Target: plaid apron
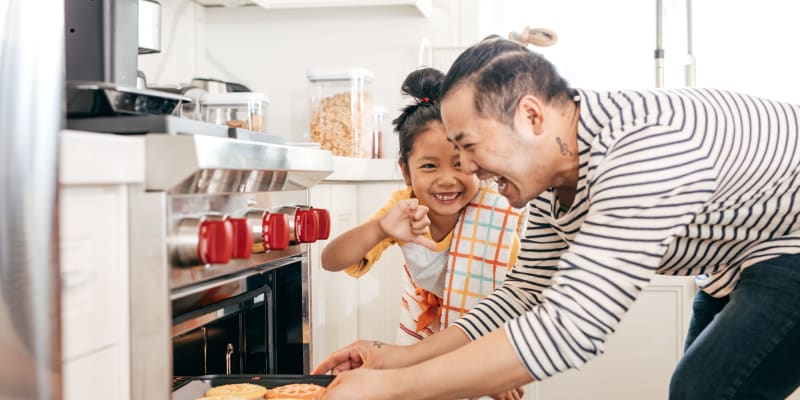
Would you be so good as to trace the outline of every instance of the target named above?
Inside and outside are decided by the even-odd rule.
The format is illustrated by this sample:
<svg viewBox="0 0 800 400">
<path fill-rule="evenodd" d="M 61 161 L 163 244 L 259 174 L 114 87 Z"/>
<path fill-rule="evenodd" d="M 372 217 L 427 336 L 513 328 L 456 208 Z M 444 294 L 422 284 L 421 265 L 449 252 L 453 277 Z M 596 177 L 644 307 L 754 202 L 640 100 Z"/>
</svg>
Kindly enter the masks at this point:
<svg viewBox="0 0 800 400">
<path fill-rule="evenodd" d="M 517 232 L 524 211 L 511 207 L 506 199 L 496 191 L 494 183 L 482 184 L 478 193 L 464 209 L 455 227 L 448 252 L 441 259 L 441 288 L 432 289 L 418 286 L 408 265 L 404 265 L 403 272 L 404 289 L 402 299 L 402 312 L 397 339 L 398 344 L 410 344 L 434 333 L 454 322 L 473 307 L 483 298 L 502 284 L 510 264 L 514 245 L 518 240 Z M 417 244 L 400 245 L 408 259 L 409 251 Z"/>
</svg>

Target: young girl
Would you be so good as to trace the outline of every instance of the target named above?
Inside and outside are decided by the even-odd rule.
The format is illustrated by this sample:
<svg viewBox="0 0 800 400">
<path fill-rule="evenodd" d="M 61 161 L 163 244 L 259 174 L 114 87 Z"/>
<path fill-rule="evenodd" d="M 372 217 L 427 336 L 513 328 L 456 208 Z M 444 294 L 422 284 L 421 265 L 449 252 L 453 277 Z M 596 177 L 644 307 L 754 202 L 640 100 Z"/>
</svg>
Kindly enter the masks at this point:
<svg viewBox="0 0 800 400">
<path fill-rule="evenodd" d="M 480 183 L 476 175 L 460 171 L 459 155 L 452 143 L 448 143 L 437 100 L 444 75 L 439 70 L 423 69 L 411 73 L 403 83 L 402 91 L 416 99 L 415 103 L 404 108 L 401 115 L 393 121 L 399 137 L 400 153 L 398 163 L 408 187 L 394 193 L 390 201 L 367 222 L 338 236 L 325 247 L 321 256 L 323 268 L 330 271 L 343 271 L 357 278 L 368 271 L 386 248 L 393 244 L 400 245 L 405 261 L 402 271 L 403 287 L 401 318 L 397 338 L 397 344 L 411 344 L 442 329 L 454 321 L 502 283 L 506 270 L 515 264 L 519 246 L 518 232 L 522 221 L 520 210 L 510 207 L 506 199 L 497 193 L 492 182 Z"/>
</svg>

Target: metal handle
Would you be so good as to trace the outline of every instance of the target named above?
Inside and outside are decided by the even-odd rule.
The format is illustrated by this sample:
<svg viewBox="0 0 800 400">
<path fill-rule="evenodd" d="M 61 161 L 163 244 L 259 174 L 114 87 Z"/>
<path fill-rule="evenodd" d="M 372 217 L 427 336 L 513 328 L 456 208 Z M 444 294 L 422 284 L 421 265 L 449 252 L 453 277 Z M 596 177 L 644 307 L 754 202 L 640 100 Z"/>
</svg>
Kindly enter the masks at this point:
<svg viewBox="0 0 800 400">
<path fill-rule="evenodd" d="M 231 375 L 231 355 L 233 354 L 234 350 L 233 346 L 230 342 L 227 346 L 226 357 L 226 375 Z"/>
</svg>

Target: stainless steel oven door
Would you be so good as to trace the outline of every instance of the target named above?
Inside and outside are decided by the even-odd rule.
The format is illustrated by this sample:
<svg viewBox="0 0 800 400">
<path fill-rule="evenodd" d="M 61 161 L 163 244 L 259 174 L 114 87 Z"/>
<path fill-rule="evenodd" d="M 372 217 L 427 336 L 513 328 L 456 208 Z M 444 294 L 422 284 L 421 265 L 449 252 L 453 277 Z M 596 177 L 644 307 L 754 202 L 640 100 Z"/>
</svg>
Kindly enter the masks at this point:
<svg viewBox="0 0 800 400">
<path fill-rule="evenodd" d="M 177 383 L 185 376 L 239 374 L 302 374 L 307 371 L 308 345 L 303 328 L 309 324 L 303 305 L 307 291 L 303 272 L 307 266 L 307 258 L 304 254 L 287 258 L 238 276 L 173 293 L 172 299 L 173 319 L 172 329 L 173 343 L 173 374 Z"/>
</svg>

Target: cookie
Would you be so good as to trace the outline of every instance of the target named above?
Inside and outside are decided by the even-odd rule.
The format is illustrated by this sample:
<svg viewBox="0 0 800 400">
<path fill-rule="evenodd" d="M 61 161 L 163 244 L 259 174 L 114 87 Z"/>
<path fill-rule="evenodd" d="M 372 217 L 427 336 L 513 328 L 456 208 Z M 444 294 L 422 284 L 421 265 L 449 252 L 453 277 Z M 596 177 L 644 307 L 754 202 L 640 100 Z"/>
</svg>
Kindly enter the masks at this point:
<svg viewBox="0 0 800 400">
<path fill-rule="evenodd" d="M 241 398 L 247 400 L 261 399 L 268 391 L 265 387 L 258 385 L 246 383 L 239 383 L 237 384 L 228 384 L 215 387 L 208 390 L 205 395 L 208 397 L 221 396 L 229 398 Z"/>
<path fill-rule="evenodd" d="M 297 400 L 312 400 L 326 388 L 313 384 L 304 384 L 298 383 L 296 384 L 290 384 L 277 387 L 270 389 L 265 396 L 266 399 L 273 400 L 282 400 L 286 399 Z"/>
</svg>

